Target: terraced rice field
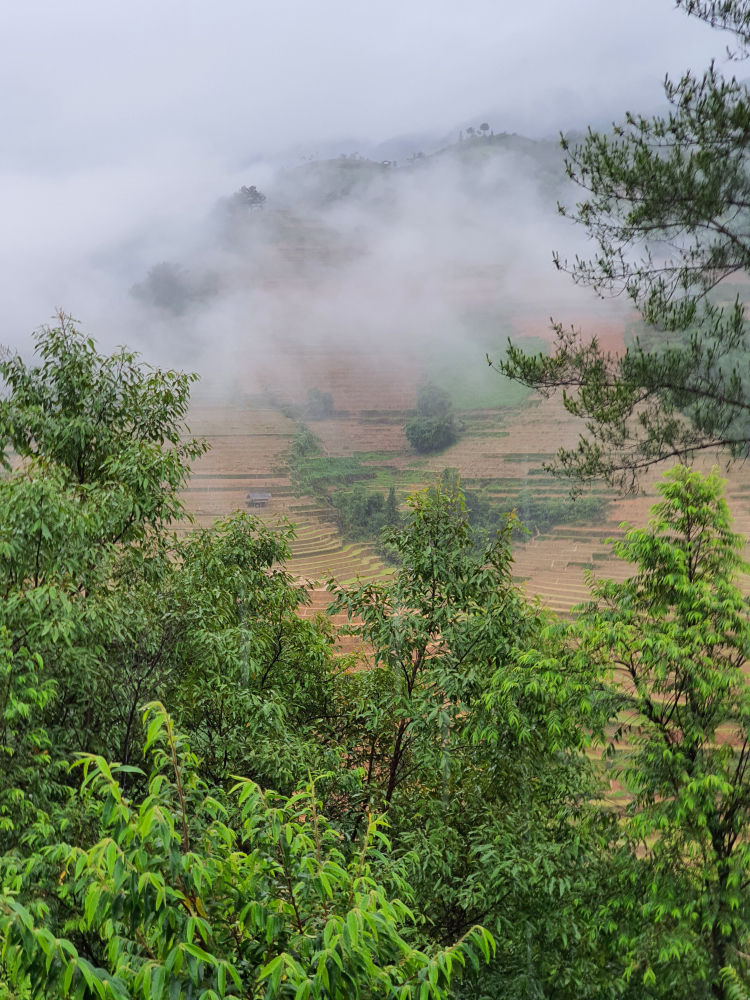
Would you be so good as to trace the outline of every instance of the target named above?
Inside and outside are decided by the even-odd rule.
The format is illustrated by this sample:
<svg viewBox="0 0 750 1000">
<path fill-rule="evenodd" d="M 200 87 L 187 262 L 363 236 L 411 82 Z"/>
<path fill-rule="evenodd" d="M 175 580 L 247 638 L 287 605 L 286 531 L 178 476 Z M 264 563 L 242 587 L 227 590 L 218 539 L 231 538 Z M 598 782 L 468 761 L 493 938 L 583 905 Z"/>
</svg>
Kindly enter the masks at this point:
<svg viewBox="0 0 750 1000">
<path fill-rule="evenodd" d="M 483 488 L 488 494 L 524 491 L 535 498 L 565 495 L 567 485 L 543 473 L 540 465 L 561 446 L 574 444 L 579 428 L 556 401 L 530 402 L 518 408 L 478 411 L 462 414 L 466 428 L 457 445 L 434 457 L 418 457 L 409 449 L 402 432 L 405 414 L 414 403 L 414 381 L 408 396 L 405 384 L 391 382 L 392 408 L 367 409 L 381 393 L 371 367 L 369 379 L 363 379 L 357 390 L 335 398 L 337 419 L 309 423 L 322 442 L 326 455 L 357 457 L 377 474 L 367 487 L 383 491 L 394 484 L 400 500 L 448 468 L 457 468 L 466 488 Z M 344 585 L 357 579 L 386 579 L 391 571 L 378 557 L 371 542 L 347 543 L 342 539 L 332 509 L 316 498 L 295 496 L 285 466 L 285 454 L 296 424 L 273 408 L 202 401 L 193 406 L 190 417 L 191 432 L 207 438 L 212 448 L 196 465 L 183 501 L 201 527 L 244 506 L 248 490 L 270 493 L 269 507 L 252 511 L 269 524 L 286 517 L 298 526 L 288 569 L 296 576 L 320 587 L 331 577 Z M 645 525 L 658 473 L 646 483 L 647 495 L 611 503 L 606 522 L 588 525 L 560 525 L 515 547 L 514 575 L 528 593 L 562 615 L 588 596 L 586 574 L 623 580 L 632 570 L 613 556 L 606 539 L 621 535 L 620 522 Z M 750 536 L 750 470 L 739 466 L 730 470 L 727 494 L 738 531 Z M 351 405 L 355 400 L 364 406 L 343 410 L 342 399 Z M 324 590 L 320 590 L 315 605 L 328 600 Z"/>
<path fill-rule="evenodd" d="M 287 568 L 296 576 L 309 582 L 326 581 L 330 576 L 342 583 L 354 581 L 359 574 L 373 579 L 389 572 L 374 553 L 373 546 L 365 543 L 345 544 L 331 518 L 331 512 L 314 499 L 295 496 L 289 479 L 285 474 L 283 454 L 294 431 L 294 422 L 276 410 L 198 405 L 191 410 L 190 425 L 193 434 L 206 437 L 211 446 L 209 453 L 194 465 L 192 478 L 182 497 L 197 526 L 208 527 L 217 519 L 245 506 L 245 498 L 248 491 L 270 493 L 269 507 L 250 511 L 272 525 L 285 517 L 297 525 L 297 536 L 292 546 L 293 557 Z"/>
</svg>

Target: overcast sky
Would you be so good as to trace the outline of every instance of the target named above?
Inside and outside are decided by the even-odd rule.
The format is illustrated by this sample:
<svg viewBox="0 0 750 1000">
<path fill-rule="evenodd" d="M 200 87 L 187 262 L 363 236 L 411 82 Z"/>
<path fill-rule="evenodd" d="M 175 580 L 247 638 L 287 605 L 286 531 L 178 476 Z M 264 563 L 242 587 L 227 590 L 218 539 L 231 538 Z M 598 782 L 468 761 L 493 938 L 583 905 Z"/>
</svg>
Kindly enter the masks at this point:
<svg viewBox="0 0 750 1000">
<path fill-rule="evenodd" d="M 121 161 L 147 152 L 219 156 L 231 160 L 341 136 L 382 140 L 402 132 L 447 129 L 462 120 L 496 109 L 495 129 L 545 134 L 585 118 L 611 114 L 657 100 L 664 73 L 703 68 L 712 54 L 722 54 L 725 38 L 673 9 L 671 0 L 513 0 L 229 0 L 27 0 L 4 4 L 0 22 L 0 129 L 4 165 L 14 169 L 59 172 Z"/>
<path fill-rule="evenodd" d="M 64 304 L 86 318 L 85 272 L 123 258 L 122 246 L 150 240 L 142 258 L 161 260 L 160 231 L 169 245 L 189 234 L 216 198 L 246 183 L 264 183 L 263 165 L 247 166 L 262 157 L 297 159 L 324 143 L 350 153 L 359 141 L 379 142 L 403 133 L 443 133 L 487 118 L 494 130 L 541 136 L 659 104 L 663 74 L 704 69 L 713 55 L 722 58 L 727 38 L 675 10 L 669 0 L 361 0 L 26 0 L 2 5 L 0 12 L 0 266 L 6 285 L 0 341 L 15 342 L 17 329 L 29 329 L 48 317 L 51 304 Z"/>
</svg>

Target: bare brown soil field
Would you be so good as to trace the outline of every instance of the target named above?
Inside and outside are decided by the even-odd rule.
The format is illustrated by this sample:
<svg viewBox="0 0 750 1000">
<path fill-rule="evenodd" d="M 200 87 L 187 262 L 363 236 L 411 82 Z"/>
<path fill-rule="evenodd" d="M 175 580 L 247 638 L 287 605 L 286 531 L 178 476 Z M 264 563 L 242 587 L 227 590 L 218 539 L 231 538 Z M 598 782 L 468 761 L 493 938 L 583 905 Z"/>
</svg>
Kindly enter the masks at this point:
<svg viewBox="0 0 750 1000">
<path fill-rule="evenodd" d="M 371 417 L 349 417 L 342 419 L 319 421 L 308 421 L 311 428 L 321 440 L 324 451 L 332 455 L 348 456 L 360 453 L 386 453 L 396 461 L 401 459 L 404 454 L 410 451 L 403 429 L 404 417 L 381 416 Z"/>
<path fill-rule="evenodd" d="M 385 352 L 300 345 L 298 339 L 281 337 L 271 349 L 254 351 L 245 369 L 239 368 L 234 375 L 248 392 L 278 392 L 284 401 L 303 404 L 308 389 L 314 387 L 333 394 L 336 409 L 357 414 L 362 410 L 373 409 L 399 410 L 411 408 L 415 405 L 417 386 L 423 375 L 419 352 L 405 345 L 393 349 L 388 345 L 390 355 Z"/>
</svg>

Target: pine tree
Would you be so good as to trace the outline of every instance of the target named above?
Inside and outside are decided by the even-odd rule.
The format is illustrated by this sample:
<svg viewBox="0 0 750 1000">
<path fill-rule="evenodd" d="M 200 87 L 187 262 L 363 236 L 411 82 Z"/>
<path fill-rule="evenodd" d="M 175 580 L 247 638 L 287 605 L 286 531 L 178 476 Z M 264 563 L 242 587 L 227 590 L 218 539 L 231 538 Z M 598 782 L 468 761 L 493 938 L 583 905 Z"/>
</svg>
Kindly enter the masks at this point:
<svg viewBox="0 0 750 1000">
<path fill-rule="evenodd" d="M 563 139 L 568 177 L 583 190 L 583 199 L 571 209 L 559 207 L 562 214 L 583 226 L 598 248 L 593 260 L 553 258 L 558 267 L 602 295 L 625 293 L 632 298 L 644 321 L 643 335 L 618 356 L 604 351 L 595 338 L 585 343 L 580 334 L 556 324 L 558 338 L 552 356 L 530 356 L 512 346 L 497 367 L 502 373 L 546 394 L 562 389 L 567 410 L 586 421 L 587 433 L 573 450 L 560 449 L 554 468 L 577 479 L 603 478 L 626 489 L 634 489 L 643 470 L 672 456 L 686 462 L 698 451 L 725 448 L 733 459 L 750 456 L 750 344 L 742 299 L 735 288 L 717 291 L 717 285 L 750 272 L 750 93 L 744 84 L 723 78 L 713 64 L 701 78 L 688 71 L 678 82 L 666 80 L 666 96 L 672 107 L 669 115 L 650 118 L 629 114 L 610 136 L 590 130 L 583 142 L 572 147 Z M 750 44 L 750 0 L 678 0 L 678 6 L 713 26 L 733 32 L 742 50 Z"/>
</svg>

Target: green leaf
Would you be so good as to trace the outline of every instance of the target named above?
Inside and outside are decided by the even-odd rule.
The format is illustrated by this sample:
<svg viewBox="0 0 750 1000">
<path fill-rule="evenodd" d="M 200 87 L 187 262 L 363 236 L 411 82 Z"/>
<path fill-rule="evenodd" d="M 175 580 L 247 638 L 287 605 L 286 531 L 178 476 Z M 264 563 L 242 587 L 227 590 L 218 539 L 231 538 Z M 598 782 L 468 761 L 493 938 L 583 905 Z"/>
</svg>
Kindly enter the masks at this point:
<svg viewBox="0 0 750 1000">
<path fill-rule="evenodd" d="M 150 1000 L 161 1000 L 165 985 L 166 979 L 166 969 L 160 965 L 156 965 L 152 970 L 150 988 Z"/>
<path fill-rule="evenodd" d="M 357 913 L 354 911 L 350 911 L 347 915 L 346 922 L 352 944 L 352 947 L 357 947 L 358 941 L 359 923 L 358 925 Z"/>
</svg>

